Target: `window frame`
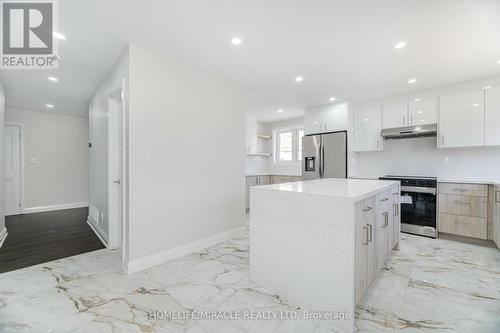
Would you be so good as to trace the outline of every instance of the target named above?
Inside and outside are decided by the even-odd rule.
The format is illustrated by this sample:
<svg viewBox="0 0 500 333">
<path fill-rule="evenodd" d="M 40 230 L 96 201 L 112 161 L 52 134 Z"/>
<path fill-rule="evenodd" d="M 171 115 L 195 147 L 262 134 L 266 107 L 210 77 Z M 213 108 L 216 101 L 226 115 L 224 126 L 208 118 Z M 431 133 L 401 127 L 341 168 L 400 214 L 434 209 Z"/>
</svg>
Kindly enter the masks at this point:
<svg viewBox="0 0 500 333">
<path fill-rule="evenodd" d="M 299 158 L 299 131 L 304 131 L 304 125 L 296 125 L 292 126 L 273 128 L 273 152 L 274 150 L 273 157 L 273 164 L 289 165 L 294 164 L 301 163 L 301 155 Z M 288 132 L 292 132 L 292 161 L 280 161 L 280 133 L 286 133 Z"/>
</svg>

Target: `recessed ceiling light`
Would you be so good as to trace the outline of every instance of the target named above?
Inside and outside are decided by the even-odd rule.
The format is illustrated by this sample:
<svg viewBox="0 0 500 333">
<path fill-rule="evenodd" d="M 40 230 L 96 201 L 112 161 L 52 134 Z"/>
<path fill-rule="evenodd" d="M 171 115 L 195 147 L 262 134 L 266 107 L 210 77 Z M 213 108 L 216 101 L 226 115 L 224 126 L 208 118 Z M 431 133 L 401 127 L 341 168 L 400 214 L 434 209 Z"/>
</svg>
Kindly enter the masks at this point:
<svg viewBox="0 0 500 333">
<path fill-rule="evenodd" d="M 285 112 L 281 109 L 277 110 L 278 113 L 282 113 Z"/>
<path fill-rule="evenodd" d="M 399 49 L 404 48 L 407 44 L 406 42 L 402 41 L 395 43 L 393 46 L 394 49 Z"/>
<path fill-rule="evenodd" d="M 305 79 L 301 76 L 297 76 L 295 79 L 296 82 L 301 82 Z"/>
<path fill-rule="evenodd" d="M 66 38 L 67 37 L 63 34 L 58 32 L 53 32 L 53 36 L 56 38 L 61 40 L 65 40 Z"/>
<path fill-rule="evenodd" d="M 420 122 L 424 122 L 426 120 L 424 119 L 420 119 Z"/>
<path fill-rule="evenodd" d="M 416 83 L 417 80 L 414 78 L 412 78 L 408 80 L 409 85 L 410 84 L 412 84 Z"/>
<path fill-rule="evenodd" d="M 48 80 L 54 82 L 58 82 L 59 81 L 58 78 L 50 76 L 49 78 L 48 76 Z"/>
<path fill-rule="evenodd" d="M 333 97 L 333 96 L 328 99 L 332 102 L 336 100 L 336 97 Z"/>
<path fill-rule="evenodd" d="M 52 104 L 46 104 L 45 106 L 48 108 L 54 108 L 54 105 Z"/>
<path fill-rule="evenodd" d="M 414 102 L 420 102 L 421 100 L 421 98 L 416 98 L 415 97 Z"/>
<path fill-rule="evenodd" d="M 238 46 L 242 44 L 242 39 L 238 37 L 235 37 L 231 39 L 231 43 L 236 46 Z"/>
<path fill-rule="evenodd" d="M 500 64 L 500 59 L 495 62 L 498 64 Z"/>
<path fill-rule="evenodd" d="M 484 90 L 491 89 L 491 86 L 487 86 L 483 88 Z"/>
<path fill-rule="evenodd" d="M 481 104 L 478 103 L 475 103 L 471 106 L 476 107 L 477 107 Z"/>
<path fill-rule="evenodd" d="M 425 113 L 424 112 L 423 110 L 420 110 L 416 113 L 421 114 Z"/>
<path fill-rule="evenodd" d="M 363 121 L 366 122 L 368 121 L 368 118 L 364 118 Z"/>
</svg>

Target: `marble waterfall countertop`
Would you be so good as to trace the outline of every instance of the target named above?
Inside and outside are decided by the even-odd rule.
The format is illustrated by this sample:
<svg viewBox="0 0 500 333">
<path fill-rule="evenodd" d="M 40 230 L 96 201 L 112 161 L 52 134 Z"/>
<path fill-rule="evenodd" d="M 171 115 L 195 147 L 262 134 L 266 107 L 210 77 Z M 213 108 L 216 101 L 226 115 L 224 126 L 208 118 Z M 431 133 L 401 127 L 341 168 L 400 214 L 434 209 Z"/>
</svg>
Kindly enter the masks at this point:
<svg viewBox="0 0 500 333">
<path fill-rule="evenodd" d="M 322 179 L 289 183 L 288 183 L 259 186 L 255 187 L 260 190 L 285 191 L 292 192 L 316 195 L 328 196 L 342 198 L 357 201 L 362 200 L 381 191 L 389 188 L 400 182 L 393 181 L 372 180 L 352 179 L 344 179 L 331 178 L 327 179 Z"/>
</svg>

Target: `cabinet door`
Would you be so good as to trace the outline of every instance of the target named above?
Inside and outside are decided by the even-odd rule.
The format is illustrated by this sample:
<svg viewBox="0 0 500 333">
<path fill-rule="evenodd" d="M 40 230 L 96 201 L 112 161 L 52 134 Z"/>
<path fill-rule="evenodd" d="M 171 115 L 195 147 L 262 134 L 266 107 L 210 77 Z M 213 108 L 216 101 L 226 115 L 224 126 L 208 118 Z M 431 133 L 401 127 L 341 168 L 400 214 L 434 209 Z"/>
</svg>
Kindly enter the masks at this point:
<svg viewBox="0 0 500 333">
<path fill-rule="evenodd" d="M 348 129 L 348 108 L 347 104 L 335 104 L 324 110 L 323 114 L 324 124 L 324 128 L 325 132 L 329 132 L 344 131 Z"/>
<path fill-rule="evenodd" d="M 482 88 L 468 91 L 439 96 L 439 130 L 438 147 L 457 147 L 480 146 L 484 145 L 484 92 Z"/>
<path fill-rule="evenodd" d="M 257 178 L 259 177 L 253 176 L 247 176 L 246 179 L 246 209 L 249 209 L 250 207 L 250 187 L 257 185 Z"/>
<path fill-rule="evenodd" d="M 387 258 L 389 250 L 388 250 L 390 241 L 389 238 L 389 207 L 390 197 L 387 191 L 378 195 L 378 206 L 377 229 L 377 269 L 380 270 Z"/>
<path fill-rule="evenodd" d="M 424 98 L 415 98 L 409 102 L 409 125 L 422 125 L 433 124 L 437 123 L 437 97 L 426 97 Z"/>
<path fill-rule="evenodd" d="M 324 124 L 323 114 L 321 109 L 315 109 L 313 110 L 308 110 L 306 111 L 304 123 L 305 123 L 305 133 L 306 135 L 322 133 Z"/>
<path fill-rule="evenodd" d="M 495 86 L 485 90 L 485 145 L 500 145 L 500 86 Z"/>
<path fill-rule="evenodd" d="M 392 207 L 392 236 L 391 251 L 398 244 L 400 237 L 401 220 L 400 217 L 400 196 L 399 187 L 397 186 L 393 188 L 391 195 L 392 195 L 391 209 Z"/>
<path fill-rule="evenodd" d="M 355 242 L 356 246 L 355 253 L 355 279 L 356 283 L 355 287 L 356 303 L 360 300 L 365 291 L 368 287 L 375 276 L 376 268 L 375 250 L 374 249 L 375 238 L 373 237 L 375 217 L 374 212 L 374 205 L 375 201 L 374 196 L 363 201 L 356 203 L 355 224 L 356 228 Z"/>
<path fill-rule="evenodd" d="M 408 125 L 408 107 L 406 102 L 401 102 L 397 103 L 387 104 L 383 106 L 383 129 L 390 128 L 394 128 L 406 126 Z"/>
<path fill-rule="evenodd" d="M 493 200 L 494 202 L 494 211 L 493 230 L 493 239 L 497 246 L 498 247 L 500 248 L 500 186 L 496 186 L 498 187 L 495 187 L 495 191 Z"/>
<path fill-rule="evenodd" d="M 368 108 L 355 110 L 354 115 L 354 150 L 359 152 L 362 151 L 376 151 L 383 150 L 383 142 L 380 133 L 381 129 L 382 111 L 382 107 L 376 107 L 372 108 Z"/>
</svg>

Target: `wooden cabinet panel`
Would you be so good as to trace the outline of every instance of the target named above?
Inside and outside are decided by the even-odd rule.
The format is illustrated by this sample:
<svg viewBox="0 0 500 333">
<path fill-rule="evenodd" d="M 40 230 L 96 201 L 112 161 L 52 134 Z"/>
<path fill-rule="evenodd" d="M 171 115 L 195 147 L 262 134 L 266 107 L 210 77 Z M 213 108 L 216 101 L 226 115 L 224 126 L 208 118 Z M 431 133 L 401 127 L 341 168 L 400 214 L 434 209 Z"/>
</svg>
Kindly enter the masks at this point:
<svg viewBox="0 0 500 333">
<path fill-rule="evenodd" d="M 500 186 L 496 186 L 494 192 L 495 190 L 494 199 L 493 197 L 494 202 L 493 217 L 493 239 L 497 246 L 498 247 L 500 248 Z"/>
<path fill-rule="evenodd" d="M 488 185 L 476 184 L 468 184 L 446 183 L 439 183 L 439 194 L 466 195 L 475 196 L 488 197 Z"/>
<path fill-rule="evenodd" d="M 456 195 L 438 194 L 439 206 L 439 212 L 441 213 L 457 215 L 476 217 L 483 218 L 487 219 L 487 197 L 480 197 L 468 196 Z"/>
<path fill-rule="evenodd" d="M 473 217 L 467 216 L 463 216 L 439 213 L 439 232 L 447 233 L 469 237 L 483 239 L 487 239 L 487 220 L 482 218 Z"/>
</svg>

